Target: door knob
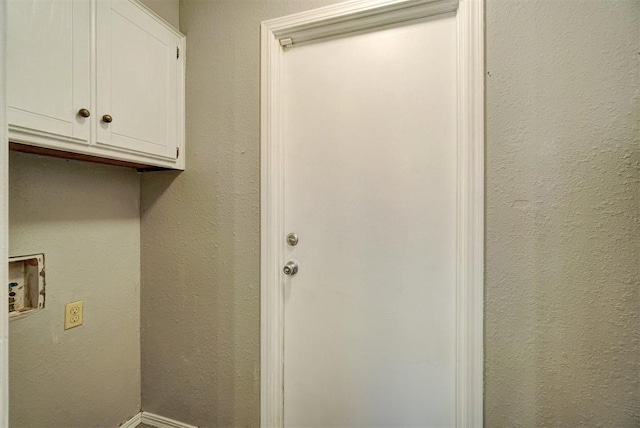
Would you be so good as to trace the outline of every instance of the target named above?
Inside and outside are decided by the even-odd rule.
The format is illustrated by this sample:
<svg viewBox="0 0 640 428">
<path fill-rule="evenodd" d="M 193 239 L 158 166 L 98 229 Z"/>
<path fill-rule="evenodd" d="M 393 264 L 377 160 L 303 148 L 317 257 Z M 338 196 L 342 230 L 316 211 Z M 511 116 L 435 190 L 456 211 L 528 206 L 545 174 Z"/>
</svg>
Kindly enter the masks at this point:
<svg viewBox="0 0 640 428">
<path fill-rule="evenodd" d="M 111 115 L 106 114 L 102 116 L 102 121 L 106 123 L 111 123 L 113 119 Z"/>
<path fill-rule="evenodd" d="M 294 261 L 290 261 L 286 263 L 286 264 L 283 268 L 283 273 L 286 275 L 291 276 L 295 275 L 298 271 L 298 265 Z"/>
<path fill-rule="evenodd" d="M 87 118 L 90 117 L 90 111 L 88 109 L 84 108 L 83 108 L 79 110 L 78 113 L 81 117 Z"/>
</svg>

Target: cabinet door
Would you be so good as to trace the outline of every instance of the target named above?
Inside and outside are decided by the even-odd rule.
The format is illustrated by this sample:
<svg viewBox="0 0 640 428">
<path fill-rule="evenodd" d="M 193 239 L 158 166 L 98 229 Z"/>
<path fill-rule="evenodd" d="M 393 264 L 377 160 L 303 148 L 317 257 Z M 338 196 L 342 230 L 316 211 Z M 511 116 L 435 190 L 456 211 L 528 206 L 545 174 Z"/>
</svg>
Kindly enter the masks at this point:
<svg viewBox="0 0 640 428">
<path fill-rule="evenodd" d="M 7 84 L 8 122 L 10 126 L 10 138 L 17 141 L 34 143 L 38 139 L 50 142 L 55 147 L 56 142 L 88 144 L 90 136 L 90 119 L 79 115 L 79 109 L 90 109 L 90 69 L 91 7 L 89 0 L 60 1 L 56 0 L 8 0 L 7 5 Z"/>
<path fill-rule="evenodd" d="M 97 103 L 98 108 L 97 145 L 167 159 L 177 159 L 179 117 L 178 113 L 179 67 L 181 59 L 177 58 L 177 50 L 181 42 L 180 38 L 135 3 L 127 0 L 105 0 L 97 3 Z M 110 116 L 112 122 L 107 122 L 104 115 Z"/>
</svg>

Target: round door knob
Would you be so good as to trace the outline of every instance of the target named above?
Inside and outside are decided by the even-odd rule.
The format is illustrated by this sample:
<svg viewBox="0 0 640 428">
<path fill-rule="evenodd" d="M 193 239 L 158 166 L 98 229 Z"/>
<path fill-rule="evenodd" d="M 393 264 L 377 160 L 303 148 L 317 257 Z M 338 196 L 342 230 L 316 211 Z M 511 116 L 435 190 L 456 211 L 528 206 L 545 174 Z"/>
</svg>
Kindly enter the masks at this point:
<svg viewBox="0 0 640 428">
<path fill-rule="evenodd" d="M 106 114 L 102 116 L 102 121 L 106 123 L 111 123 L 113 119 L 111 115 Z"/>
<path fill-rule="evenodd" d="M 286 275 L 291 276 L 295 275 L 298 271 L 298 264 L 292 261 L 290 261 L 286 263 L 286 264 L 283 268 L 283 273 Z"/>
<path fill-rule="evenodd" d="M 78 113 L 81 117 L 87 118 L 90 117 L 90 111 L 87 109 L 83 108 L 79 110 Z"/>
</svg>

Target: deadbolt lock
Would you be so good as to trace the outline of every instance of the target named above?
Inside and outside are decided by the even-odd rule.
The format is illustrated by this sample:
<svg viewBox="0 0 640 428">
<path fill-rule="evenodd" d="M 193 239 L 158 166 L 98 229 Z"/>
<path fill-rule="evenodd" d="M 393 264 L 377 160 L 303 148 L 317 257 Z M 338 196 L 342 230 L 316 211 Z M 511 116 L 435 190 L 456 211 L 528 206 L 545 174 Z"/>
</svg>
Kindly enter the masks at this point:
<svg viewBox="0 0 640 428">
<path fill-rule="evenodd" d="M 293 246 L 297 245 L 298 243 L 298 238 L 297 234 L 293 233 L 289 233 L 286 238 L 288 245 Z"/>
</svg>

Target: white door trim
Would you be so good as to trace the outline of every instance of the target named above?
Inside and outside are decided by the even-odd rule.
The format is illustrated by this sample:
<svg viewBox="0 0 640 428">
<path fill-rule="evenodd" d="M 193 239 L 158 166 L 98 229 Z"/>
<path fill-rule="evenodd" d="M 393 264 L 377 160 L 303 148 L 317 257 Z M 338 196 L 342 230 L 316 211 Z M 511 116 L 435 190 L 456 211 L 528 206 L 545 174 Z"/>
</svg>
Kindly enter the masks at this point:
<svg viewBox="0 0 640 428">
<path fill-rule="evenodd" d="M 456 356 L 456 427 L 477 427 L 483 425 L 483 337 L 484 153 L 484 0 L 355 0 L 264 22 L 261 26 L 261 427 L 282 427 L 284 422 L 284 295 L 280 269 L 284 262 L 284 153 L 282 104 L 283 100 L 282 65 L 284 50 L 292 44 L 449 12 L 457 11 L 458 59 L 458 106 L 457 211 L 457 247 Z"/>
<path fill-rule="evenodd" d="M 3 286 L 8 283 L 8 155 L 8 148 L 6 115 L 7 111 L 6 106 L 6 34 L 4 30 L 6 26 L 6 2 L 0 2 L 0 59 L 0 207 L 0 276 Z M 0 428 L 8 428 L 8 414 L 9 410 L 8 403 L 8 377 L 9 373 L 8 366 L 8 300 L 4 293 L 0 299 Z"/>
</svg>

